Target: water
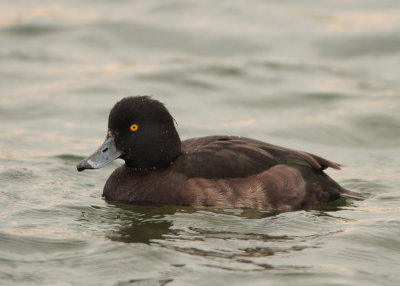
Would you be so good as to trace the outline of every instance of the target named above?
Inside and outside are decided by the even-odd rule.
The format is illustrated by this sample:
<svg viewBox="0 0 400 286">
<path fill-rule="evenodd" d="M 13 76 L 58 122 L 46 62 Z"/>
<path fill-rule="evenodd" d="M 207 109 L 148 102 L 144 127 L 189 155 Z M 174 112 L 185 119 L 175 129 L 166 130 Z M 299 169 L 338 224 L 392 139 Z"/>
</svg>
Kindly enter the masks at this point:
<svg viewBox="0 0 400 286">
<path fill-rule="evenodd" d="M 398 173 L 400 165 L 400 60 L 400 5 L 397 0 L 307 1 L 128 1 L 0 1 L 0 285 L 399 285 L 400 253 L 400 181 Z M 203 209 L 161 206 L 128 206 L 104 201 L 101 197 L 104 182 L 120 161 L 96 171 L 75 172 L 75 164 L 94 150 L 105 138 L 108 113 L 113 104 L 125 95 L 152 95 L 166 104 L 179 124 L 178 128 L 182 138 L 216 134 L 240 135 L 311 152 L 344 164 L 343 171 L 328 170 L 329 174 L 344 186 L 368 197 L 364 202 L 341 201 L 307 210 L 279 213 L 241 209 Z"/>
</svg>

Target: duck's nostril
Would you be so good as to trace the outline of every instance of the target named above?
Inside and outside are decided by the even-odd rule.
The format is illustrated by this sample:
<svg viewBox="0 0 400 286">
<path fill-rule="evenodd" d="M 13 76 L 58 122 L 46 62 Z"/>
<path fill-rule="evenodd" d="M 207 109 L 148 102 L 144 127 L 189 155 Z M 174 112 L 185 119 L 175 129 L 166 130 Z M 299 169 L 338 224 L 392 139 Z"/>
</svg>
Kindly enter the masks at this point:
<svg viewBox="0 0 400 286">
<path fill-rule="evenodd" d="M 102 153 L 104 153 L 108 150 L 108 146 L 106 149 L 105 147 L 102 151 Z"/>
</svg>

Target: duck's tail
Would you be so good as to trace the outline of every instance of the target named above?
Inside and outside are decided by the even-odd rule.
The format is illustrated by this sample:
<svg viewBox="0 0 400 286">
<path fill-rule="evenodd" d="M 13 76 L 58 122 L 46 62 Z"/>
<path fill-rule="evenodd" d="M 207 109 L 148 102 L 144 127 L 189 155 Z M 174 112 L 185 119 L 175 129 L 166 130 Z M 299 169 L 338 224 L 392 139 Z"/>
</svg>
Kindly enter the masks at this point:
<svg viewBox="0 0 400 286">
<path fill-rule="evenodd" d="M 342 190 L 340 192 L 340 196 L 346 198 L 348 198 L 356 200 L 364 200 L 367 198 L 358 193 L 342 188 Z"/>
</svg>

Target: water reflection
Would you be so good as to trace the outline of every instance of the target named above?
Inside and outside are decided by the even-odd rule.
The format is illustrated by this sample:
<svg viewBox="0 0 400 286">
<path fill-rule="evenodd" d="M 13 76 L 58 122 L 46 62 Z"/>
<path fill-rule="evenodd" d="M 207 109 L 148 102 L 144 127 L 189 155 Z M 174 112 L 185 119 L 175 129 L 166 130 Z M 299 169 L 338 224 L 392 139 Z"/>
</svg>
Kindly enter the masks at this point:
<svg viewBox="0 0 400 286">
<path fill-rule="evenodd" d="M 202 208 L 171 206 L 139 206 L 108 202 L 106 223 L 114 223 L 114 228 L 106 233 L 106 237 L 113 241 L 129 243 L 142 243 L 165 250 L 170 251 L 176 256 L 183 255 L 184 261 L 196 259 L 204 262 L 205 267 L 228 271 L 241 272 L 245 273 L 275 270 L 299 269 L 298 265 L 286 264 L 274 265 L 271 261 L 282 255 L 306 252 L 311 249 L 321 248 L 326 240 L 343 232 L 343 225 L 337 222 L 350 222 L 338 214 L 350 205 L 348 201 L 343 199 L 315 207 L 311 209 L 288 212 L 275 212 L 250 209 L 230 208 Z M 185 262 L 182 267 L 186 266 Z"/>
<path fill-rule="evenodd" d="M 106 235 L 110 240 L 131 243 L 144 243 L 148 244 L 155 239 L 164 239 L 165 236 L 169 234 L 174 234 L 174 230 L 171 229 L 172 221 L 166 216 L 175 214 L 177 212 L 193 212 L 195 208 L 187 208 L 171 206 L 144 206 L 124 204 L 120 203 L 111 202 L 108 204 L 114 208 L 110 208 L 113 212 L 117 209 L 124 211 L 116 216 L 119 220 L 119 227 Z"/>
<path fill-rule="evenodd" d="M 254 238 L 257 236 L 265 236 L 266 240 L 271 238 L 263 234 L 260 235 L 247 233 L 243 234 L 227 231 L 211 231 L 196 226 L 195 220 L 200 217 L 193 218 L 194 225 L 190 226 L 191 217 L 186 215 L 195 213 L 201 216 L 219 215 L 232 216 L 245 219 L 261 219 L 277 215 L 280 212 L 272 211 L 266 211 L 251 209 L 219 208 L 199 208 L 180 206 L 161 206 L 153 205 L 149 206 L 137 205 L 132 205 L 114 202 L 108 202 L 110 207 L 108 217 L 118 220 L 118 225 L 116 229 L 106 234 L 108 238 L 115 241 L 119 241 L 129 243 L 144 243 L 148 244 L 156 240 L 172 238 L 188 239 L 187 234 L 200 234 L 206 238 L 216 238 L 225 239 L 235 237 L 239 239 L 245 239 Z M 177 222 L 183 214 L 188 227 L 185 231 L 177 226 L 173 227 L 174 221 Z M 184 232 L 186 236 L 180 236 Z"/>
<path fill-rule="evenodd" d="M 199 208 L 180 206 L 154 206 L 132 205 L 113 202 L 108 202 L 109 206 L 107 217 L 118 225 L 106 235 L 110 240 L 131 243 L 159 243 L 166 245 L 162 241 L 176 242 L 181 241 L 203 241 L 211 239 L 224 240 L 229 240 L 233 239 L 240 240 L 276 241 L 291 240 L 290 236 L 280 234 L 276 235 L 268 233 L 280 226 L 276 222 L 287 216 L 291 217 L 294 212 L 285 213 L 274 211 L 265 211 L 253 209 L 227 208 Z M 316 217 L 329 217 L 339 219 L 328 213 L 341 210 L 350 203 L 342 199 L 337 201 L 322 205 L 306 210 Z M 254 225 L 247 229 L 239 226 L 247 224 L 251 221 Z M 197 249 L 195 253 L 202 254 Z"/>
</svg>

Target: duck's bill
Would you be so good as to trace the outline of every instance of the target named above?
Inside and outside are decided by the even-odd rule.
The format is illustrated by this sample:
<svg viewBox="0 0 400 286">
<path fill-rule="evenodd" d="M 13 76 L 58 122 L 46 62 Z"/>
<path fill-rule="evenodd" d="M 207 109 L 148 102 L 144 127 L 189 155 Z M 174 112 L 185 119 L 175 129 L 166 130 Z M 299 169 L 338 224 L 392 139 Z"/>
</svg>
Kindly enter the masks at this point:
<svg viewBox="0 0 400 286">
<path fill-rule="evenodd" d="M 99 149 L 91 155 L 83 160 L 77 165 L 77 169 L 79 172 L 88 169 L 97 169 L 102 167 L 106 165 L 114 160 L 118 158 L 122 155 L 122 152 L 116 147 L 114 137 L 111 136 L 106 138 L 106 139 Z"/>
</svg>

